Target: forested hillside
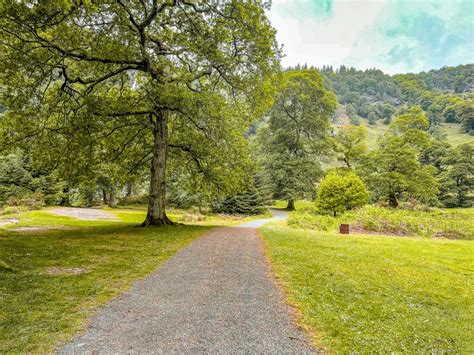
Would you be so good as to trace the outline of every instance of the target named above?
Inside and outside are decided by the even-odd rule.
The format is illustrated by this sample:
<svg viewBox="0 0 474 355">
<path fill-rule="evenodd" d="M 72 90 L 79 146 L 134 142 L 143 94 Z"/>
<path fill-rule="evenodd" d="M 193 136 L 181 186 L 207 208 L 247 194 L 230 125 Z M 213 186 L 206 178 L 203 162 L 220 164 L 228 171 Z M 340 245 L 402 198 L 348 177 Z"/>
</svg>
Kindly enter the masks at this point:
<svg viewBox="0 0 474 355">
<path fill-rule="evenodd" d="M 316 69 L 324 76 L 326 87 L 337 95 L 339 107 L 334 118 L 335 125 L 343 125 L 349 123 L 356 125 L 368 125 L 368 141 L 373 145 L 375 140 L 396 115 L 404 113 L 410 106 L 420 106 L 426 113 L 429 119 L 431 131 L 445 137 L 454 145 L 471 140 L 474 133 L 474 64 L 468 64 L 455 67 L 447 67 L 417 74 L 401 74 L 390 76 L 377 69 L 358 70 L 344 66 L 334 70 L 331 66 Z M 306 65 L 290 69 L 306 69 Z"/>
</svg>

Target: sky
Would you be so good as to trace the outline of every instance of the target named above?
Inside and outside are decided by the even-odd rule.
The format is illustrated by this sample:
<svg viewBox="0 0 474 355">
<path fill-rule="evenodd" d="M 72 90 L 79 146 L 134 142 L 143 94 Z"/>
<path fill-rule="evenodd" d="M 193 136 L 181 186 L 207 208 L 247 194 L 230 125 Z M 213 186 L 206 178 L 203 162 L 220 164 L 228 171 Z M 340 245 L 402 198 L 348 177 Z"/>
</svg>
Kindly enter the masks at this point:
<svg viewBox="0 0 474 355">
<path fill-rule="evenodd" d="M 353 66 L 358 69 L 377 68 L 389 74 L 426 71 L 446 66 L 452 66 L 474 62 L 474 0 L 274 0 L 271 9 L 268 13 L 268 17 L 277 31 L 277 40 L 283 47 L 284 56 L 282 63 L 284 67 L 305 63 L 319 67 L 327 64 L 337 68 L 341 65 Z"/>
</svg>

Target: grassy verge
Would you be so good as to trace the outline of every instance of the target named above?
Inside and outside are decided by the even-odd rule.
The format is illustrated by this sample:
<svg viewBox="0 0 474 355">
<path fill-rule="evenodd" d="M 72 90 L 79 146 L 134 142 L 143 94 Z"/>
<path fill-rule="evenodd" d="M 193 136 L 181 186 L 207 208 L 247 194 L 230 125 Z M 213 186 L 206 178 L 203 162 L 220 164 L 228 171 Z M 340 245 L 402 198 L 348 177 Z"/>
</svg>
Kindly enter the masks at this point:
<svg viewBox="0 0 474 355">
<path fill-rule="evenodd" d="M 0 228 L 0 352 L 48 352 L 68 340 L 71 336 L 85 327 L 87 320 L 97 308 L 130 287 L 132 281 L 144 277 L 183 247 L 209 229 L 211 225 L 238 223 L 249 219 L 245 218 L 211 216 L 207 220 L 198 222 L 203 225 L 183 225 L 159 228 L 141 228 L 137 226 L 144 218 L 144 210 L 112 210 L 120 219 L 105 221 L 80 221 L 67 217 L 54 216 L 44 211 L 36 211 L 6 217 L 19 219 L 19 224 L 5 228 Z M 42 226 L 50 229 L 17 233 L 9 228 Z M 180 212 L 171 215 L 179 218 Z"/>
<path fill-rule="evenodd" d="M 345 352 L 441 352 L 472 353 L 474 349 L 472 337 L 473 325 L 474 289 L 473 285 L 474 267 L 474 244 L 469 241 L 457 241 L 379 236 L 343 236 L 332 233 L 292 229 L 270 225 L 262 229 L 261 233 L 267 245 L 267 252 L 277 274 L 281 279 L 289 300 L 301 311 L 301 323 L 316 332 L 315 343 L 324 345 L 332 351 Z"/>
<path fill-rule="evenodd" d="M 413 211 L 398 209 L 382 208 L 368 205 L 356 211 L 348 212 L 336 217 L 324 215 L 318 215 L 311 206 L 296 211 L 290 214 L 287 225 L 297 228 L 336 232 L 340 223 L 349 223 L 354 231 L 363 232 L 370 232 L 384 234 L 394 234 L 408 236 L 416 236 L 474 240 L 474 208 L 462 209 L 432 209 L 428 211 Z"/>
</svg>

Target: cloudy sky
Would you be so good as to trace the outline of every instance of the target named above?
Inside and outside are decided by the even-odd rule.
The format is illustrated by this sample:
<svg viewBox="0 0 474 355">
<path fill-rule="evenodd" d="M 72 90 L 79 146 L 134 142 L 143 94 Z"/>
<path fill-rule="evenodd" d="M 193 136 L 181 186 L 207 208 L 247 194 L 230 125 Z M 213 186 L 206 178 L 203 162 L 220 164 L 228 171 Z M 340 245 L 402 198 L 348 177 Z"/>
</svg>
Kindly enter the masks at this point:
<svg viewBox="0 0 474 355">
<path fill-rule="evenodd" d="M 331 65 L 336 67 L 342 64 L 362 69 L 376 67 L 390 74 L 423 71 L 444 66 L 470 63 L 474 62 L 474 0 L 274 0 L 268 15 L 277 31 L 277 37 L 284 50 L 283 66 L 307 63 L 314 66 Z"/>
</svg>

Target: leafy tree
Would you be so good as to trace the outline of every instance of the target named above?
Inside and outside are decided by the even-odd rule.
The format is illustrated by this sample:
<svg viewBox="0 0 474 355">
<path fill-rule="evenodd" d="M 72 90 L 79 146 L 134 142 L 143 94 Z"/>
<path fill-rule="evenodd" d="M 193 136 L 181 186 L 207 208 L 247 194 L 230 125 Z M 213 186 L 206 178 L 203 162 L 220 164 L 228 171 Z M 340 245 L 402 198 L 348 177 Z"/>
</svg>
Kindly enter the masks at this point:
<svg viewBox="0 0 474 355">
<path fill-rule="evenodd" d="M 317 191 L 316 206 L 320 212 L 330 212 L 335 216 L 339 213 L 357 208 L 367 204 L 369 197 L 368 191 L 362 181 L 354 172 L 350 171 L 345 172 L 337 170 L 331 170 L 321 182 Z"/>
<path fill-rule="evenodd" d="M 368 122 L 371 126 L 372 125 L 376 124 L 377 118 L 376 114 L 374 112 L 370 112 L 367 117 L 368 118 Z"/>
<path fill-rule="evenodd" d="M 357 113 L 357 112 L 353 104 L 348 104 L 346 107 L 346 113 L 350 118 L 354 117 Z"/>
<path fill-rule="evenodd" d="M 465 100 L 460 102 L 455 105 L 456 115 L 458 120 L 461 124 L 463 131 L 469 133 L 474 134 L 474 99 Z"/>
<path fill-rule="evenodd" d="M 368 153 L 357 169 L 372 193 L 375 200 L 383 199 L 388 201 L 390 207 L 397 207 L 401 198 L 414 198 L 423 202 L 433 203 L 439 190 L 434 176 L 436 169 L 431 166 L 425 166 L 420 163 L 420 153 L 430 145 L 429 135 L 426 131 L 428 127 L 428 120 L 420 108 L 413 108 L 407 113 L 395 119 L 391 124 L 383 138 L 378 149 Z"/>
<path fill-rule="evenodd" d="M 335 137 L 335 150 L 337 154 L 337 158 L 345 164 L 347 168 L 351 168 L 354 162 L 356 162 L 367 152 L 366 139 L 366 128 L 363 126 L 348 125 L 340 128 Z"/>
<path fill-rule="evenodd" d="M 10 154 L 6 156 L 0 156 L 0 203 L 6 203 L 11 198 L 18 200 L 26 199 L 36 193 L 40 193 L 46 204 L 54 204 L 60 199 L 61 195 L 62 182 L 52 173 L 34 169 L 29 159 L 16 154 Z"/>
<path fill-rule="evenodd" d="M 447 207 L 470 207 L 473 205 L 474 179 L 474 143 L 467 143 L 450 150 L 440 162 L 440 173 L 438 179 L 440 186 L 440 192 L 439 197 L 441 202 Z"/>
<path fill-rule="evenodd" d="M 192 170 L 231 190 L 237 187 L 245 170 L 240 158 L 245 142 L 242 136 L 253 117 L 258 117 L 270 100 L 272 75 L 278 68 L 279 51 L 275 39 L 275 33 L 265 15 L 266 2 L 199 2 L 180 0 L 160 2 L 154 1 L 66 1 L 60 0 L 29 2 L 7 0 L 0 4 L 0 30 L 2 34 L 0 61 L 1 85 L 6 88 L 3 102 L 7 108 L 4 137 L 7 145 L 27 144 L 35 148 L 44 160 L 61 166 L 64 175 L 83 176 L 106 155 L 108 160 L 133 155 L 141 149 L 141 157 L 135 161 L 150 163 L 150 184 L 148 210 L 144 225 L 170 224 L 165 209 L 166 178 L 169 159 L 185 157 L 196 166 Z"/>
<path fill-rule="evenodd" d="M 390 104 L 388 103 L 383 103 L 380 110 L 381 112 L 381 117 L 384 121 L 384 124 L 389 124 L 392 120 L 392 116 L 395 112 L 395 108 Z"/>
<path fill-rule="evenodd" d="M 442 123 L 443 117 L 443 107 L 437 103 L 436 102 L 431 105 L 430 106 L 427 111 L 427 115 L 429 120 L 430 126 L 437 126 Z"/>
<path fill-rule="evenodd" d="M 220 200 L 214 201 L 212 205 L 213 211 L 221 213 L 238 214 L 244 214 L 251 215 L 263 213 L 267 210 L 266 206 L 269 201 L 268 195 L 265 188 L 262 183 L 258 178 L 255 178 L 253 182 L 242 192 L 232 196 L 228 196 Z"/>
<path fill-rule="evenodd" d="M 396 138 L 399 138 L 402 144 L 407 144 L 420 151 L 430 145 L 430 137 L 428 132 L 429 126 L 429 122 L 427 117 L 420 107 L 414 107 L 407 110 L 407 112 L 397 117 L 389 126 L 388 132 L 389 138 L 392 136 Z"/>
<path fill-rule="evenodd" d="M 295 199 L 311 194 L 321 173 L 319 161 L 322 156 L 328 153 L 330 146 L 328 131 L 330 127 L 330 118 L 336 107 L 336 101 L 335 96 L 324 88 L 322 77 L 314 69 L 304 71 L 289 71 L 284 73 L 281 89 L 268 116 L 268 124 L 259 131 L 259 139 L 262 156 L 262 163 L 268 183 L 275 198 L 288 200 L 288 209 L 294 209 L 294 203 Z"/>
</svg>

